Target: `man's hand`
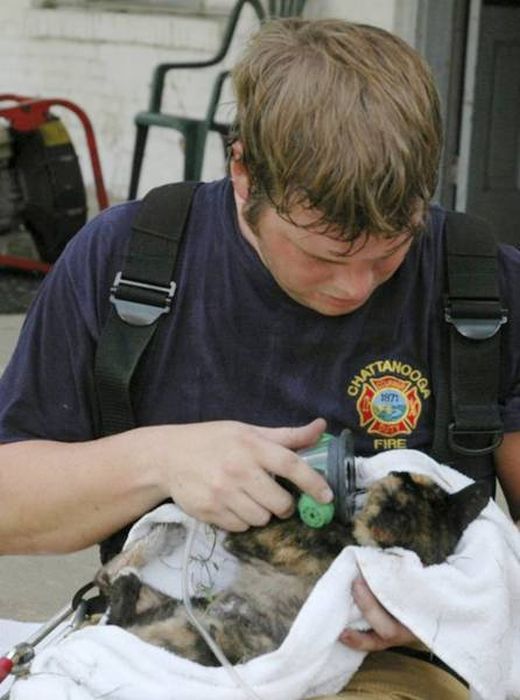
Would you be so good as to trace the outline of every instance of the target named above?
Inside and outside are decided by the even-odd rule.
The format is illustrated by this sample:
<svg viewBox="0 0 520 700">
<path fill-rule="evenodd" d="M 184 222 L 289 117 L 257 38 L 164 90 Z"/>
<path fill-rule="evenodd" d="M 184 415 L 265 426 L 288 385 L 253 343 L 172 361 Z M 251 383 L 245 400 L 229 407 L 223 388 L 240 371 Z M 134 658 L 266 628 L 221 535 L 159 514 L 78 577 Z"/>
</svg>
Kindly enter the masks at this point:
<svg viewBox="0 0 520 700">
<path fill-rule="evenodd" d="M 290 480 L 301 491 L 307 492 L 320 502 L 329 502 L 334 497 L 325 479 L 305 463 L 294 450 L 312 445 L 317 441 L 325 428 L 325 420 L 318 419 L 304 426 L 293 428 L 268 428 L 230 421 L 221 421 L 186 425 L 156 426 L 140 429 L 149 457 L 149 473 L 155 474 L 154 481 L 160 485 L 164 497 L 170 496 L 187 513 L 205 522 L 209 522 L 229 531 L 245 531 L 249 526 L 265 526 L 273 514 L 283 518 L 290 516 L 294 510 L 294 498 L 273 478 L 277 476 Z"/>
<path fill-rule="evenodd" d="M 353 649 L 370 652 L 375 651 L 380 651 L 393 646 L 399 646 L 408 644 L 418 640 L 411 631 L 392 616 L 379 602 L 371 591 L 363 578 L 358 578 L 353 582 L 352 592 L 353 598 L 371 629 L 365 632 L 346 628 L 339 637 L 340 641 Z"/>
<path fill-rule="evenodd" d="M 0 554 L 61 553 L 82 549 L 102 540 L 170 497 L 189 514 L 228 530 L 245 530 L 252 525 L 265 525 L 273 514 L 288 518 L 294 510 L 294 497 L 273 477 L 278 476 L 288 479 L 299 489 L 326 503 L 332 499 L 326 480 L 294 451 L 315 444 L 327 426 L 322 418 L 300 427 L 267 428 L 231 421 L 221 421 L 183 425 L 151 425 L 83 443 L 30 440 L 0 446 Z"/>
</svg>

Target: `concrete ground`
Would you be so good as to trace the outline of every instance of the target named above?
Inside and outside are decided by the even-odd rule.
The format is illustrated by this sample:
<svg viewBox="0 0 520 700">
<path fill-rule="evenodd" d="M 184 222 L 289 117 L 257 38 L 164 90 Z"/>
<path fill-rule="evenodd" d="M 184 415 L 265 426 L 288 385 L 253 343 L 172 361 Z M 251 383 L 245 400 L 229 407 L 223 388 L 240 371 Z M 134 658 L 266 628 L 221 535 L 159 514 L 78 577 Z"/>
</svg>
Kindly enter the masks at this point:
<svg viewBox="0 0 520 700">
<path fill-rule="evenodd" d="M 48 619 L 66 605 L 79 587 L 91 580 L 97 569 L 98 561 L 97 548 L 91 548 L 82 552 L 61 556 L 8 556 L 0 557 L 0 618 L 9 618 L 28 621 L 39 621 Z M 10 356 L 23 321 L 23 315 L 0 315 L 0 373 L 2 372 Z"/>
</svg>

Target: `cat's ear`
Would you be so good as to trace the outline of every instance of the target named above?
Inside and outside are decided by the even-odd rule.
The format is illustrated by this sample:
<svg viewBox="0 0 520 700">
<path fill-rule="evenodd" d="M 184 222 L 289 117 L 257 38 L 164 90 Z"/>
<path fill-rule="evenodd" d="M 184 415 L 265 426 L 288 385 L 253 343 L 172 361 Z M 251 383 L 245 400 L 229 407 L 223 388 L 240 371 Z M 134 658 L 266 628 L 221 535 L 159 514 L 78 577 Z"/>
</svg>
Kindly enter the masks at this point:
<svg viewBox="0 0 520 700">
<path fill-rule="evenodd" d="M 450 494 L 449 499 L 451 509 L 454 520 L 460 527 L 461 532 L 477 517 L 487 504 L 492 494 L 490 485 L 487 482 L 479 481 L 470 484 L 456 493 Z"/>
</svg>

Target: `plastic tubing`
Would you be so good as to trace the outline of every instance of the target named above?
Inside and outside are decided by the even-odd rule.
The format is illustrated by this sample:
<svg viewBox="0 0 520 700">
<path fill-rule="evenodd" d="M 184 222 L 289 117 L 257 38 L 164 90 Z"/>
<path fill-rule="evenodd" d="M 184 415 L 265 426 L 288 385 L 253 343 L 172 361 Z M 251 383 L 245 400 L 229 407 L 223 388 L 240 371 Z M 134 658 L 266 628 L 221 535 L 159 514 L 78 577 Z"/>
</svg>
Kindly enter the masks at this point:
<svg viewBox="0 0 520 700">
<path fill-rule="evenodd" d="M 192 607 L 189 592 L 189 571 L 192 548 L 199 524 L 198 520 L 190 518 L 187 541 L 184 549 L 181 584 L 183 600 L 186 611 L 192 623 L 199 632 L 208 645 L 215 656 L 221 664 L 227 671 L 237 686 L 241 688 L 249 700 L 263 700 L 243 679 L 226 657 L 222 650 L 197 618 Z"/>
</svg>

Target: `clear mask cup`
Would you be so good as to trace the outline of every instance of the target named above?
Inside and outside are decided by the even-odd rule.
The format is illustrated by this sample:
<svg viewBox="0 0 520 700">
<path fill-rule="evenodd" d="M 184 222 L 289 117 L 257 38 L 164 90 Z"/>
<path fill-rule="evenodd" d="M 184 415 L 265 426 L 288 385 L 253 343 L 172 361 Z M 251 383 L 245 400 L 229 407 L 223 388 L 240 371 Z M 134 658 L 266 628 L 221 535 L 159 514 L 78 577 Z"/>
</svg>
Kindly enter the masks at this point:
<svg viewBox="0 0 520 700">
<path fill-rule="evenodd" d="M 365 490 L 357 487 L 353 437 L 350 430 L 346 429 L 338 437 L 324 432 L 317 444 L 312 447 L 298 451 L 298 455 L 313 469 L 323 475 L 334 493 L 334 502 L 329 504 L 320 504 L 307 494 L 302 494 L 298 503 L 298 510 L 303 521 L 312 527 L 322 527 L 327 524 L 335 517 L 342 523 L 347 524 L 351 521 L 355 513 L 363 506 Z"/>
</svg>

